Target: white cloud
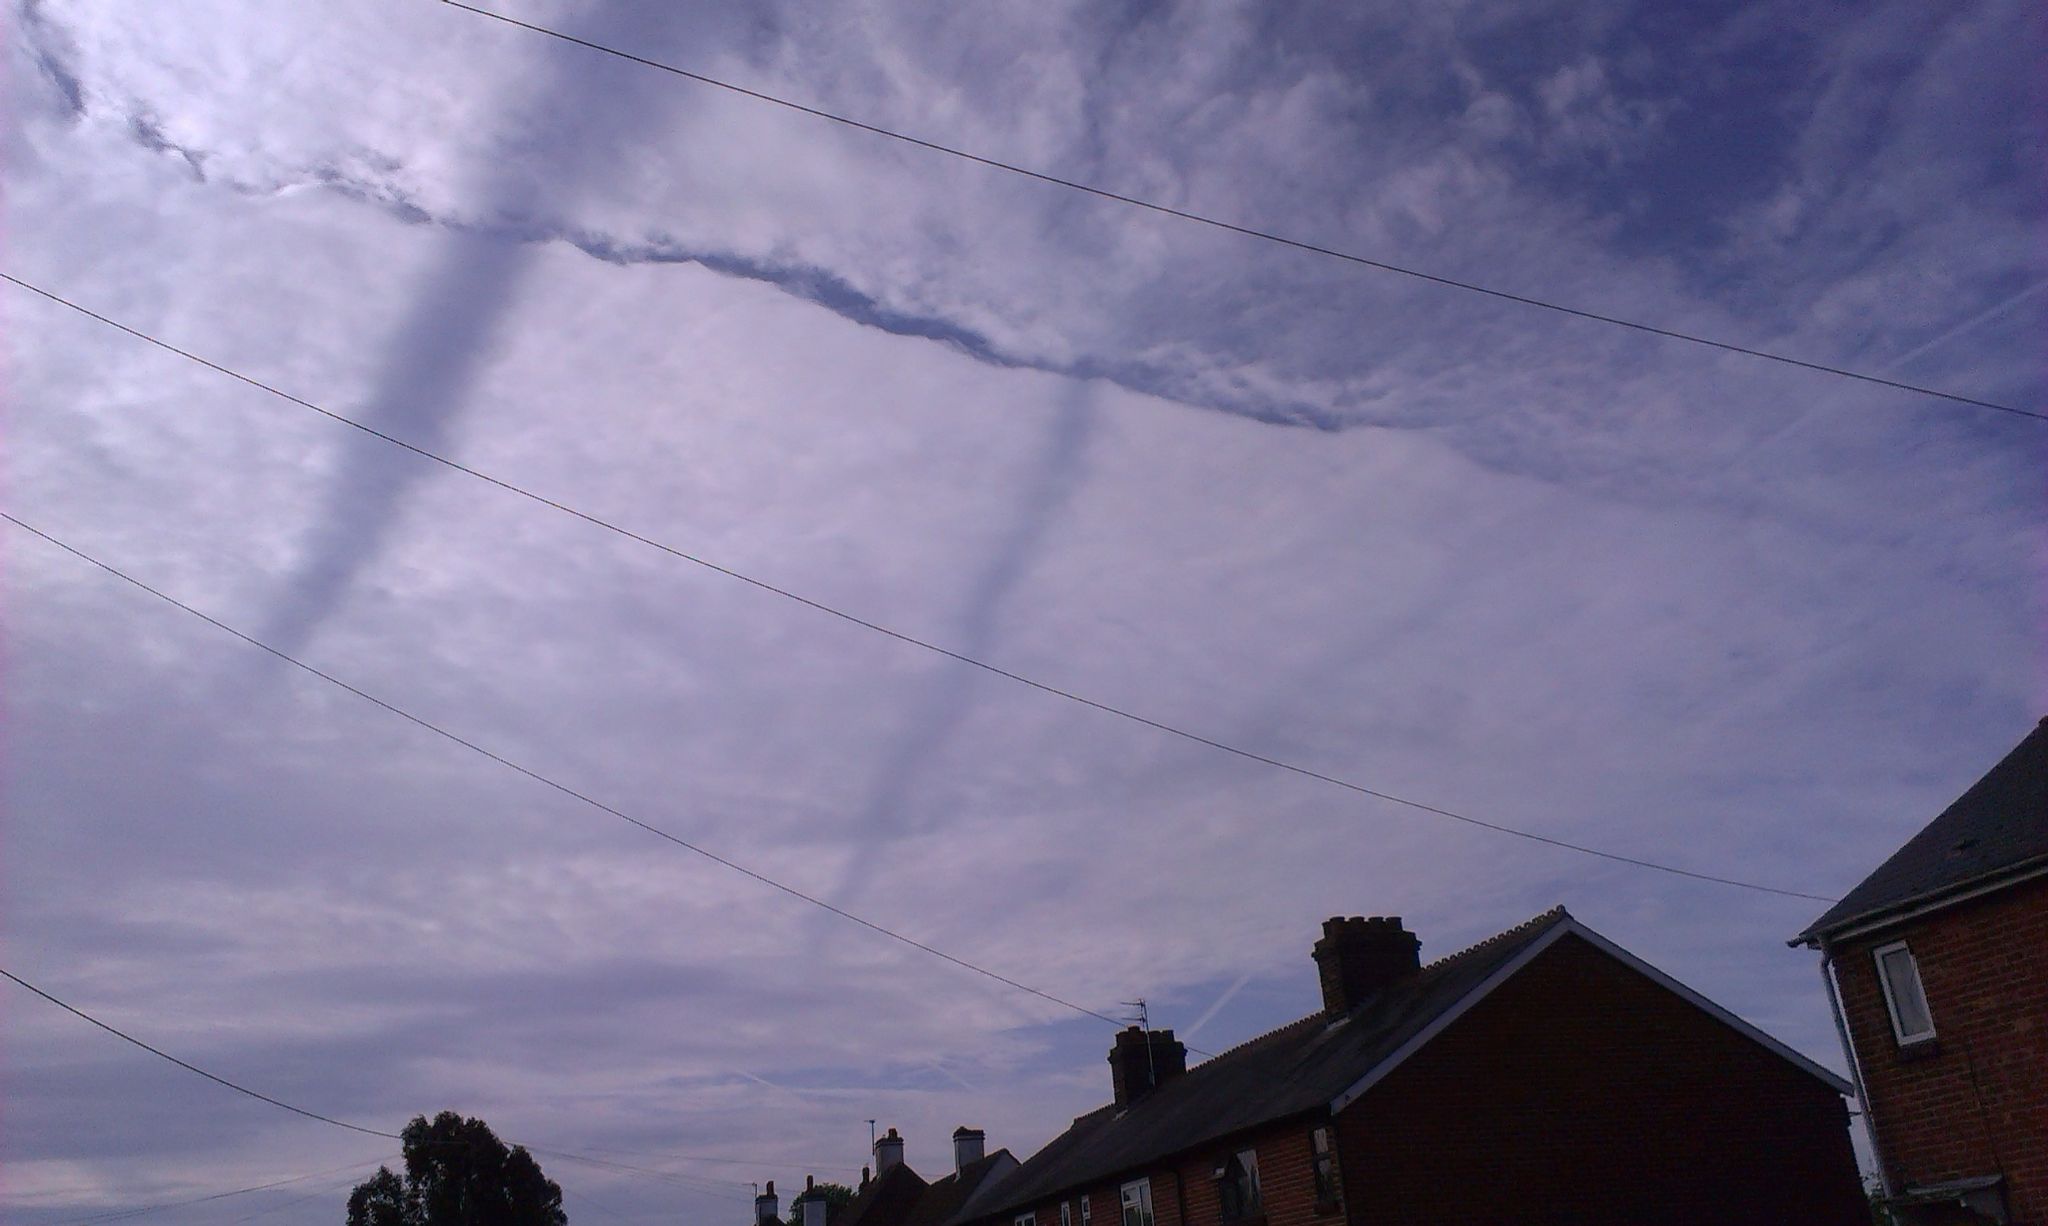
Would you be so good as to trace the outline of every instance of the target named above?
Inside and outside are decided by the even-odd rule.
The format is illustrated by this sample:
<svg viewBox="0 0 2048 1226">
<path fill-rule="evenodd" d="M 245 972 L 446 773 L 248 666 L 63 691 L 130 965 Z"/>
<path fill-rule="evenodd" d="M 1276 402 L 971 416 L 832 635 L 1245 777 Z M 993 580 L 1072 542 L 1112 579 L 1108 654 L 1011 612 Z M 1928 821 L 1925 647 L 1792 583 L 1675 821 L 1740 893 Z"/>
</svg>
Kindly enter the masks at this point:
<svg viewBox="0 0 2048 1226">
<path fill-rule="evenodd" d="M 549 47 L 433 5 L 359 6 L 320 14 L 220 5 L 154 27 L 94 5 L 19 10 L 13 90 L 7 269 L 342 413 L 376 413 L 450 310 L 475 324 L 429 420 L 456 458 L 730 567 L 1200 734 L 1546 834 L 1803 889 L 1843 889 L 2015 739 L 2041 687 L 2031 676 L 2039 443 L 2018 425 L 1537 317 L 1146 219 Z M 9 510 L 240 627 L 265 625 L 309 554 L 354 548 L 349 578 L 306 608 L 304 650 L 321 667 L 666 829 L 956 953 L 1096 1009 L 1144 994 L 1180 1026 L 1250 979 L 1200 1036 L 1215 1048 L 1313 1007 L 1306 948 L 1327 913 L 1401 912 L 1435 957 L 1563 900 L 1588 922 L 1824 1060 L 1834 1040 L 1808 962 L 1779 944 L 1816 909 L 1571 858 L 1331 790 L 962 669 L 431 466 L 11 290 Z M 330 690 L 18 533 L 10 537 L 9 968 L 259 1089 L 379 1126 L 458 1103 L 513 1136 L 568 1149 L 708 1154 L 858 1166 L 869 1116 L 902 1126 L 927 1169 L 962 1121 L 1024 1153 L 1104 1095 L 1102 1027 L 809 910 Z M 1440 60 L 1306 42 L 1247 8 L 1128 21 L 1021 9 L 996 26 L 894 12 L 650 17 L 534 6 L 710 71 L 1289 232 L 1823 356 L 1904 352 L 2025 284 L 2027 216 L 1998 196 L 1957 202 L 1903 168 L 1956 105 L 1939 83 L 2000 30 L 1955 17 L 1890 127 L 1810 134 L 1715 249 L 1628 250 L 1599 206 L 1531 180 L 1517 83 L 1478 67 L 1479 14 L 1434 15 L 1402 33 Z M 246 1183 L 353 1160 L 352 1140 L 289 1124 L 24 1001 L 10 1004 L 10 1197 L 34 1221 L 157 1198 L 206 1171 Z M 1582 147 L 1637 103 L 1601 58 L 1602 17 L 1551 90 Z M 1856 129 L 1871 101 L 1866 58 L 1901 37 L 1889 12 L 1825 44 L 1834 73 L 1810 126 Z M 1992 320 L 1914 368 L 2007 395 L 2037 388 L 2008 326 Z M 690 1190 L 550 1161 L 565 1185 L 631 1209 L 687 1203 Z M 1771 288 L 1775 315 L 1699 277 L 1720 261 Z M 518 265 L 488 303 L 455 291 L 496 260 Z M 1901 237 L 1875 253 L 1840 237 L 1879 217 Z"/>
</svg>

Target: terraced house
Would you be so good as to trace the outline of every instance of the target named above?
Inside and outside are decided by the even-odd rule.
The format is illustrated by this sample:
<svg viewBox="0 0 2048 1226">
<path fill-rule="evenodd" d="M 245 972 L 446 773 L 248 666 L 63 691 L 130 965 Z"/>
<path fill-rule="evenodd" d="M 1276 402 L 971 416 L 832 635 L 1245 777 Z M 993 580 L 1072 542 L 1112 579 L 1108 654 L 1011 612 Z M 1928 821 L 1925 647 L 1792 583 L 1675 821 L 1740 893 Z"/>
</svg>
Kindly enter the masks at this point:
<svg viewBox="0 0 2048 1226">
<path fill-rule="evenodd" d="M 959 1226 L 1366 1226 L 1402 1223 L 1795 1223 L 1843 1226 L 1869 1221 L 1848 1136 L 1847 1083 L 1587 928 L 1560 907 L 1454 955 L 1422 965 L 1418 939 L 1395 918 L 1331 918 L 1313 949 L 1324 1008 L 1190 1069 L 1172 1030 L 1122 1030 L 1110 1054 L 1112 1101 L 1088 1113 L 1003 1180 Z"/>
</svg>

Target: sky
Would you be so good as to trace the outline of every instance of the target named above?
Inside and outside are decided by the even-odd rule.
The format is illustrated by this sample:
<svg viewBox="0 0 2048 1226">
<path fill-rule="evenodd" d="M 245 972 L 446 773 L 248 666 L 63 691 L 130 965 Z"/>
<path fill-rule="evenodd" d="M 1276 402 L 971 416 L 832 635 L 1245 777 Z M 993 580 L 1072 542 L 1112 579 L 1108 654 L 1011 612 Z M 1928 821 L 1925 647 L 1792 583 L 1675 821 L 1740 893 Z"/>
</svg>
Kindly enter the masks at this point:
<svg viewBox="0 0 2048 1226">
<path fill-rule="evenodd" d="M 321 6 L 15 0 L 7 6 L 3 271 L 286 393 L 729 570 L 1001 668 L 1264 756 L 1547 837 L 1806 894 L 1840 895 L 1986 770 L 2042 716 L 2044 423 L 1565 317 L 1133 209 L 732 95 L 424 0 Z M 1218 1052 L 1319 1007 L 1308 949 L 1330 914 L 1400 914 L 1432 960 L 1556 906 L 1830 1068 L 1843 1067 L 1814 955 L 1785 945 L 1825 904 L 1648 871 L 1474 828 L 1267 767 L 979 671 L 516 496 L 2 283 L 6 513 L 376 698 L 757 873 L 1053 996 L 1114 1017 L 1136 998 L 1195 1047 Z M 757 1180 L 856 1179 L 875 1119 L 935 1176 L 961 1123 L 1023 1157 L 1108 1097 L 1108 1025 L 841 920 L 461 748 L 0 522 L 5 651 L 0 966 L 182 1059 L 297 1106 L 381 1130 L 454 1108 L 540 1150 L 575 1220 L 741 1222 Z M 487 7 L 759 90 L 1110 190 L 1453 279 L 2036 411 L 2047 407 L 2041 21 L 2032 6 L 1460 2 L 1422 6 L 581 4 L 494 0 Z M 154 1059 L 15 987 L 0 984 L 0 1217 L 36 1226 L 297 1180 L 139 1221 L 326 1223 L 393 1144 L 283 1113 Z"/>
</svg>

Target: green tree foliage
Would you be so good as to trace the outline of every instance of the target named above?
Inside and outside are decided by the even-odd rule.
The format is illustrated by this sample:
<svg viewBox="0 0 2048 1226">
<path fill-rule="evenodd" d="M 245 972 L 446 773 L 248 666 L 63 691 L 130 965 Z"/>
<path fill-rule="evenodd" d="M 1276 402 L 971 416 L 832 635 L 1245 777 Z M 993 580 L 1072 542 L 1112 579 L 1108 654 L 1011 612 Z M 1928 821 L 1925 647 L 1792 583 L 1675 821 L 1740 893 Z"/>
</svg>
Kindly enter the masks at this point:
<svg viewBox="0 0 2048 1226">
<path fill-rule="evenodd" d="M 481 1120 L 443 1111 L 430 1122 L 424 1116 L 416 1117 L 403 1129 L 404 1178 L 383 1167 L 353 1191 L 348 1203 L 347 1226 L 567 1226 L 561 1192 L 523 1147 L 506 1147 Z"/>
<path fill-rule="evenodd" d="M 828 1206 L 828 1220 L 837 1217 L 840 1210 L 855 1197 L 854 1190 L 842 1184 L 826 1182 L 815 1184 L 809 1195 L 822 1195 Z M 792 1203 L 788 1216 L 787 1226 L 804 1226 L 802 1194 Z"/>
</svg>

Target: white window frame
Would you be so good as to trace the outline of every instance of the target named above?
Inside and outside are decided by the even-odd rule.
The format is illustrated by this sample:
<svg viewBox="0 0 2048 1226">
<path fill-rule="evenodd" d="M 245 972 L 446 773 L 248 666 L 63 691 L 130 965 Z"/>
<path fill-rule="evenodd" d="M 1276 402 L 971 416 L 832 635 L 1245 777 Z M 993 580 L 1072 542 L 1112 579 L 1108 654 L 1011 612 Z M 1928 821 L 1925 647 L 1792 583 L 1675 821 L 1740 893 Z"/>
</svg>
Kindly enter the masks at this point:
<svg viewBox="0 0 2048 1226">
<path fill-rule="evenodd" d="M 1034 1211 L 1016 1215 L 1013 1221 L 1013 1226 L 1036 1226 L 1036 1215 Z"/>
<path fill-rule="evenodd" d="M 1330 1127 L 1324 1125 L 1312 1128 L 1310 1134 L 1311 1184 L 1315 1197 L 1315 1206 L 1318 1212 L 1328 1212 L 1340 1205 L 1342 1200 L 1334 1135 Z M 1326 1161 L 1330 1196 L 1326 1198 L 1322 1195 L 1321 1176 Z"/>
<path fill-rule="evenodd" d="M 1059 1212 L 1060 1226 L 1072 1226 L 1072 1206 L 1070 1201 L 1064 1200 L 1059 1203 Z"/>
<path fill-rule="evenodd" d="M 1080 1220 L 1081 1226 L 1091 1226 L 1091 1203 L 1089 1195 L 1083 1195 L 1079 1198 L 1080 1208 Z"/>
<path fill-rule="evenodd" d="M 1222 1201 L 1222 1186 L 1229 1183 L 1228 1174 L 1233 1160 L 1245 1174 L 1244 1196 L 1233 1212 L 1221 1212 L 1222 1221 L 1240 1221 L 1260 1216 L 1264 1213 L 1263 1196 L 1258 1167 L 1258 1156 L 1255 1147 L 1247 1147 L 1228 1156 L 1216 1172 L 1219 1188 L 1219 1211 L 1227 1208 Z"/>
<path fill-rule="evenodd" d="M 1892 1029 L 1898 1044 L 1903 1047 L 1932 1040 L 1936 1032 L 1923 978 L 1920 974 L 1917 962 L 1906 941 L 1895 941 L 1872 949 L 1872 954 L 1877 976 L 1882 989 Z M 1923 1032 L 1907 1033 L 1903 1027 L 1891 975 L 1887 972 L 1886 955 L 1904 952 L 1922 1008 L 1927 1018 L 1927 1029 Z"/>
<path fill-rule="evenodd" d="M 1120 1226 L 1133 1226 L 1126 1217 L 1135 1200 L 1141 1214 L 1141 1220 L 1134 1226 L 1154 1226 L 1156 1219 L 1153 1209 L 1149 1177 L 1123 1183 L 1120 1189 L 1120 1207 L 1124 1214 L 1120 1216 Z"/>
</svg>

